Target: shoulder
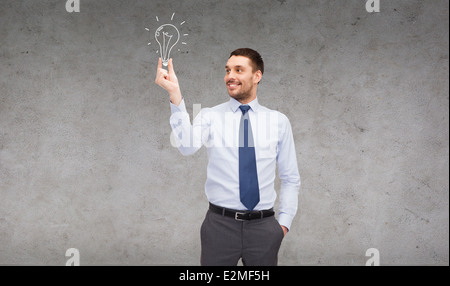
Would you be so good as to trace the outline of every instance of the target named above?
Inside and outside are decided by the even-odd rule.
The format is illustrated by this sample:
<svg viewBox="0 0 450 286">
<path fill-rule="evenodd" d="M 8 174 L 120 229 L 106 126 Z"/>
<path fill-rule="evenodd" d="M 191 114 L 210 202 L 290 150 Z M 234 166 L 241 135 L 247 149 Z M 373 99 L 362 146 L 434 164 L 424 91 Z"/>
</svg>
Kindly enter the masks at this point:
<svg viewBox="0 0 450 286">
<path fill-rule="evenodd" d="M 216 119 L 221 118 L 226 111 L 228 106 L 227 103 L 223 103 L 212 107 L 201 107 L 201 105 L 196 108 L 198 109 L 196 109 L 198 113 L 197 117 L 201 118 L 203 121 L 207 121 L 208 122 L 218 120 Z M 195 109 L 194 112 L 195 114 Z"/>
<path fill-rule="evenodd" d="M 211 107 L 201 107 L 201 105 L 200 104 L 201 112 L 205 113 L 218 112 L 225 112 L 227 110 L 228 104 L 227 102 Z"/>
<path fill-rule="evenodd" d="M 288 117 L 283 113 L 279 111 L 267 108 L 267 107 L 259 105 L 258 113 L 267 114 L 269 115 L 271 120 L 272 120 L 276 119 L 279 125 L 282 126 L 290 125 Z"/>
<path fill-rule="evenodd" d="M 222 112 L 224 112 L 228 110 L 229 106 L 229 102 L 225 102 L 220 104 L 219 104 L 210 108 L 211 111 Z"/>
</svg>

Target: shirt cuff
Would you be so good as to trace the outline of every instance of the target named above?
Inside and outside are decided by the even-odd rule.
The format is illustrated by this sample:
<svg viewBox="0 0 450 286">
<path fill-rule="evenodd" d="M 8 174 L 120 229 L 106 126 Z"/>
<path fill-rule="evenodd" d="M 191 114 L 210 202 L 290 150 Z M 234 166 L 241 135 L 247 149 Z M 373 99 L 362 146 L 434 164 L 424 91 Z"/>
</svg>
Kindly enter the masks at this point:
<svg viewBox="0 0 450 286">
<path fill-rule="evenodd" d="M 280 213 L 278 217 L 278 221 L 280 225 L 284 226 L 289 229 L 290 231 L 293 218 L 289 215 L 285 213 Z"/>
<path fill-rule="evenodd" d="M 182 98 L 182 100 L 178 106 L 174 104 L 171 101 L 170 104 L 172 114 L 176 112 L 187 112 L 185 105 L 184 98 Z"/>
</svg>

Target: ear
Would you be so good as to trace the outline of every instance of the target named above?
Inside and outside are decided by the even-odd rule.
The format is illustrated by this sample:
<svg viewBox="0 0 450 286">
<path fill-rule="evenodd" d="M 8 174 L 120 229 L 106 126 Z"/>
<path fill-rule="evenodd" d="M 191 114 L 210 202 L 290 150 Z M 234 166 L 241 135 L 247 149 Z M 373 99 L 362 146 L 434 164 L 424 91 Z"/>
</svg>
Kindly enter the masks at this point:
<svg viewBox="0 0 450 286">
<path fill-rule="evenodd" d="M 260 82 L 262 78 L 262 74 L 260 70 L 258 70 L 257 72 L 256 70 L 254 81 L 254 83 L 259 84 L 259 82 Z"/>
</svg>

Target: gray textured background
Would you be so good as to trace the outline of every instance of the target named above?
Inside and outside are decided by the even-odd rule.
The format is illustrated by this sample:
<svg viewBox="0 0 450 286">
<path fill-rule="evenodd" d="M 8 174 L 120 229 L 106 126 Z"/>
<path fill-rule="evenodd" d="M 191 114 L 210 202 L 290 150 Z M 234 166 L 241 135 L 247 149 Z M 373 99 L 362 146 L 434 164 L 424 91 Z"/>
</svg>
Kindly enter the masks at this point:
<svg viewBox="0 0 450 286">
<path fill-rule="evenodd" d="M 207 158 L 205 148 L 191 157 L 184 157 L 170 145 L 170 111 L 166 92 L 154 84 L 157 56 L 153 31 L 162 23 L 175 23 L 187 36 L 172 56 L 190 114 L 194 104 L 210 107 L 229 100 L 223 81 L 225 63 L 231 51 L 239 47 L 253 47 L 262 54 L 267 68 L 258 94 L 261 104 L 284 113 L 291 119 L 302 182 L 299 199 L 299 211 L 280 251 L 279 263 L 283 265 L 365 265 L 367 248 L 379 248 L 382 265 L 449 265 L 449 1 L 381 0 L 381 13 L 367 13 L 364 0 L 316 1 L 311 0 L 247 1 L 157 1 L 81 0 L 81 13 L 66 13 L 64 0 L 21 1 L 17 0 L 0 0 L 0 264 L 64 265 L 66 248 L 79 248 L 82 265 L 102 264 L 198 265 L 200 252 L 200 226 L 207 208 L 204 186 Z"/>
</svg>

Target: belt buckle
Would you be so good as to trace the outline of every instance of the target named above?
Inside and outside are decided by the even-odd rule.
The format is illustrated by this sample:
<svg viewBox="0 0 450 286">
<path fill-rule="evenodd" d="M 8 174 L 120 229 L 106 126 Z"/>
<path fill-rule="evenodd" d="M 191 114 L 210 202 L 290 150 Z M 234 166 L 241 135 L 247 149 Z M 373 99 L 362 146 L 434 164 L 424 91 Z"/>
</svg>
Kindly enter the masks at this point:
<svg viewBox="0 0 450 286">
<path fill-rule="evenodd" d="M 240 212 L 236 212 L 235 215 L 235 220 L 240 221 L 245 221 L 245 219 L 242 219 L 238 218 L 238 215 L 245 215 L 245 213 Z"/>
</svg>

